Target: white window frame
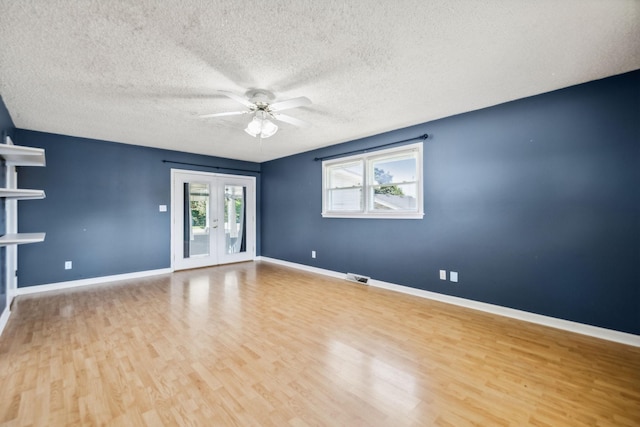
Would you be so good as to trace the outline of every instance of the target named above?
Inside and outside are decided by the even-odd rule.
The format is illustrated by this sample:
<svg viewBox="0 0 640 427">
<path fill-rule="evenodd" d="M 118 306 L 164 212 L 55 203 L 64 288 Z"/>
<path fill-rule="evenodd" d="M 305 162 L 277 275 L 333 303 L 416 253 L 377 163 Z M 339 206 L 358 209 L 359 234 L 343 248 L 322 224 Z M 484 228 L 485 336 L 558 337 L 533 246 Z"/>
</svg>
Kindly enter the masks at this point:
<svg viewBox="0 0 640 427">
<path fill-rule="evenodd" d="M 420 219 L 424 218 L 423 173 L 423 143 L 419 142 L 398 147 L 322 161 L 322 217 L 329 218 L 408 219 Z M 373 180 L 372 164 L 380 159 L 397 157 L 408 154 L 415 156 L 416 160 L 416 208 L 410 210 L 382 211 L 370 209 L 371 204 L 371 188 L 378 185 Z M 328 173 L 331 167 L 343 164 L 348 164 L 354 162 L 363 162 L 364 166 L 362 189 L 363 197 L 361 210 L 347 211 L 329 211 L 329 179 Z"/>
</svg>

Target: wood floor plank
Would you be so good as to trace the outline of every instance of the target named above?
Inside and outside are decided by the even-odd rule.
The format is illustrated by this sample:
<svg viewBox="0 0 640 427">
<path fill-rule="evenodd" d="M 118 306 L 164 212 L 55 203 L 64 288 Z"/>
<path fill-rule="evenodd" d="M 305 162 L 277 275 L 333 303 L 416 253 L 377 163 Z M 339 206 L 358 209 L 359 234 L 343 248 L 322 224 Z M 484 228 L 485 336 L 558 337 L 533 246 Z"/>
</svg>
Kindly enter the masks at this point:
<svg viewBox="0 0 640 427">
<path fill-rule="evenodd" d="M 60 426 L 65 425 L 166 426 L 337 426 L 635 426 L 640 425 L 640 349 L 454 306 L 260 262 L 253 262 L 180 272 L 162 276 L 18 297 L 0 342 L 0 426 Z"/>
</svg>

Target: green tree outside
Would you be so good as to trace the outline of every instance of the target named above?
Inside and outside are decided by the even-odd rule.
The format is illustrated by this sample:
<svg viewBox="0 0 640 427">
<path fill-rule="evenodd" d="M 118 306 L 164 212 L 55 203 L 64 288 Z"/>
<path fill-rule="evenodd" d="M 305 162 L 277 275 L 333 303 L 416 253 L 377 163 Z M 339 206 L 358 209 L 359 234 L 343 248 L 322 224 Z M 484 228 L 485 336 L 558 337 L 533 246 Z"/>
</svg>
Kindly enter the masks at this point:
<svg viewBox="0 0 640 427">
<path fill-rule="evenodd" d="M 391 195 L 404 196 L 404 193 L 400 187 L 394 184 L 390 185 L 384 185 L 389 183 L 393 181 L 393 176 L 389 173 L 379 168 L 374 168 L 374 178 L 376 182 L 383 186 L 375 188 L 374 193 L 377 194 L 386 194 Z"/>
</svg>

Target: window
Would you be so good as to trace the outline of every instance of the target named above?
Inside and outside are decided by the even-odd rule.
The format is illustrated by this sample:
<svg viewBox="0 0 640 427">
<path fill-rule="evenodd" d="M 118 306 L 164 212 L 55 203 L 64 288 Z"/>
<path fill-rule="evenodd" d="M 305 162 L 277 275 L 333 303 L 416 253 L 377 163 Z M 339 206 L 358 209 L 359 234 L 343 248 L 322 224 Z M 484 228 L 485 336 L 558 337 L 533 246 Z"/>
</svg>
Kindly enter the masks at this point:
<svg viewBox="0 0 640 427">
<path fill-rule="evenodd" d="M 323 217 L 370 218 L 395 218 L 418 219 L 423 218 L 422 173 L 422 142 L 400 147 L 353 156 L 323 161 Z"/>
</svg>

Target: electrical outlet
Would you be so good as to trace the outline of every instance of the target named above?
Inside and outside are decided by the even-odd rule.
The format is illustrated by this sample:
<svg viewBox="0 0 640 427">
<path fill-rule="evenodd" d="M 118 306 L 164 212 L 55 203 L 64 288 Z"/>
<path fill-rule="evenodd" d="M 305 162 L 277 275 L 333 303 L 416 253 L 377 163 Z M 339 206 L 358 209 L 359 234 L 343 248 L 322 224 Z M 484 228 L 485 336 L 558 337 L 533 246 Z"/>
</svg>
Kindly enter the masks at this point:
<svg viewBox="0 0 640 427">
<path fill-rule="evenodd" d="M 458 282 L 458 272 L 451 271 L 450 274 L 450 281 L 453 282 Z"/>
<path fill-rule="evenodd" d="M 159 212 L 167 212 L 167 205 L 159 205 Z"/>
<path fill-rule="evenodd" d="M 440 270 L 439 273 L 440 280 L 446 280 L 447 276 L 446 278 L 446 270 Z"/>
<path fill-rule="evenodd" d="M 65 261 L 65 270 L 68 270 L 72 269 L 72 261 Z"/>
<path fill-rule="evenodd" d="M 312 258 L 316 258 L 316 251 L 314 250 L 311 251 L 311 256 Z"/>
</svg>

